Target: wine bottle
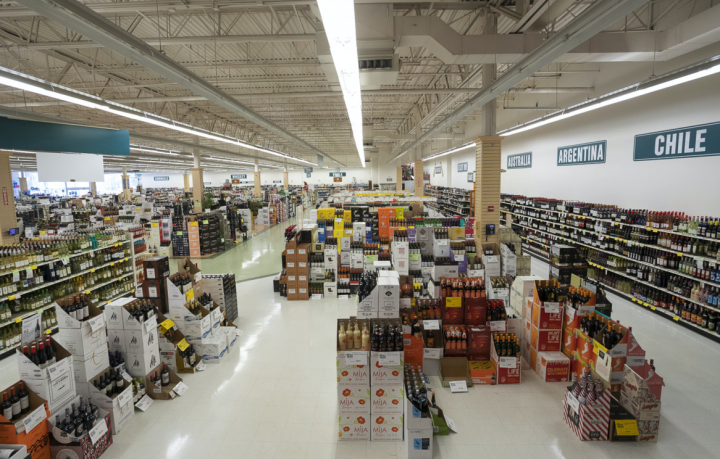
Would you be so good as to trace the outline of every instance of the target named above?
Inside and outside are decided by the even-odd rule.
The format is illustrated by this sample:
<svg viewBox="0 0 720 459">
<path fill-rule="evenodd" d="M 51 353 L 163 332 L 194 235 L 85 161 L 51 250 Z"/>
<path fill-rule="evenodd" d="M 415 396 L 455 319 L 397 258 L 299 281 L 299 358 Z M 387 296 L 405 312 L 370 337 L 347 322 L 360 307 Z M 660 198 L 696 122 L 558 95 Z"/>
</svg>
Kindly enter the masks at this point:
<svg viewBox="0 0 720 459">
<path fill-rule="evenodd" d="M 163 363 L 163 368 L 161 372 L 161 377 L 162 383 L 161 381 L 162 386 L 168 386 L 170 383 L 170 376 L 169 371 L 165 363 Z"/>
<path fill-rule="evenodd" d="M 21 413 L 26 414 L 30 411 L 29 396 L 28 392 L 26 391 L 24 386 L 24 382 L 21 381 L 19 384 L 19 390 L 18 394 L 20 401 Z"/>
</svg>

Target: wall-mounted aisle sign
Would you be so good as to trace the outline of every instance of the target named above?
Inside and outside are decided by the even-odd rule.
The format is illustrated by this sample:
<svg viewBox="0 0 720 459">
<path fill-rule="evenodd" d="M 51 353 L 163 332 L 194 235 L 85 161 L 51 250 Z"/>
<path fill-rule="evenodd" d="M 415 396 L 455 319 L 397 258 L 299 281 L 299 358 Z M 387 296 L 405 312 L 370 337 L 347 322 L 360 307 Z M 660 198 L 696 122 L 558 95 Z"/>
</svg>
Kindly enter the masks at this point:
<svg viewBox="0 0 720 459">
<path fill-rule="evenodd" d="M 578 165 L 605 163 L 607 151 L 607 141 L 598 141 L 589 143 L 567 146 L 558 148 L 557 166 Z"/>
<path fill-rule="evenodd" d="M 711 156 L 720 155 L 720 122 L 714 123 L 637 135 L 634 140 L 634 161 L 641 161 L 671 159 L 688 157 Z"/>
<path fill-rule="evenodd" d="M 532 152 L 523 153 L 507 156 L 507 169 L 524 168 L 532 168 Z"/>
<path fill-rule="evenodd" d="M 330 177 L 344 177 L 346 176 L 346 172 L 330 172 Z"/>
<path fill-rule="evenodd" d="M 303 169 L 306 174 L 309 174 L 313 172 L 313 168 L 311 167 L 307 167 Z"/>
<path fill-rule="evenodd" d="M 154 176 L 154 181 L 169 181 L 169 176 Z"/>
<path fill-rule="evenodd" d="M 247 179 L 247 174 L 231 174 L 231 179 Z"/>
</svg>

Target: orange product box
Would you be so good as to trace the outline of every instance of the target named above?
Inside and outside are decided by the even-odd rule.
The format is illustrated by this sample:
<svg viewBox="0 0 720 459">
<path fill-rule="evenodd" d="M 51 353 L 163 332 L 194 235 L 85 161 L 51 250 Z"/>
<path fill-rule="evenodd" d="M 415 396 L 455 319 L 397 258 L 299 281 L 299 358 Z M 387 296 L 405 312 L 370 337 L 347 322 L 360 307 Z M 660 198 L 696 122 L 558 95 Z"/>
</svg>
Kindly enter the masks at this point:
<svg viewBox="0 0 720 459">
<path fill-rule="evenodd" d="M 532 297 L 528 297 L 523 303 L 523 319 L 526 321 L 530 322 L 532 318 L 533 303 L 533 299 Z"/>
<path fill-rule="evenodd" d="M 568 381 L 571 363 L 571 359 L 562 353 L 558 352 L 539 352 L 537 356 L 536 368 L 535 371 L 545 382 L 559 382 Z"/>
<path fill-rule="evenodd" d="M 472 360 L 468 362 L 469 366 L 470 374 L 473 384 L 488 385 L 495 385 L 496 383 L 495 368 L 490 360 L 478 361 Z"/>
<path fill-rule="evenodd" d="M 459 325 L 464 324 L 465 313 L 464 310 L 464 298 L 460 297 L 443 297 L 441 303 L 442 321 L 443 325 Z"/>
<path fill-rule="evenodd" d="M 484 290 L 480 298 L 464 298 L 465 306 L 465 325 L 469 326 L 472 325 L 484 325 L 487 317 L 487 301 Z"/>
<path fill-rule="evenodd" d="M 567 357 L 572 358 L 574 357 L 577 346 L 577 337 L 575 333 L 569 333 L 564 328 L 562 332 L 563 334 L 563 341 L 561 349 L 562 351 Z"/>
<path fill-rule="evenodd" d="M 575 354 L 577 359 L 581 361 L 585 364 L 593 368 L 595 363 L 596 355 L 593 350 L 594 349 L 593 340 L 579 329 L 576 331 L 576 349 Z"/>
<path fill-rule="evenodd" d="M 532 324 L 539 329 L 550 330 L 561 329 L 563 324 L 563 307 L 562 303 L 556 303 L 546 302 L 542 305 L 534 301 L 532 309 Z"/>
<path fill-rule="evenodd" d="M 25 390 L 28 392 L 29 406 L 29 412 L 20 419 L 14 422 L 4 417 L 2 412 L 0 412 L 0 444 L 25 445 L 29 454 L 32 459 L 51 459 L 51 453 L 49 443 L 50 437 L 48 432 L 46 419 L 51 415 L 48 408 L 47 402 L 25 386 Z M 10 395 L 10 389 L 14 388 L 16 395 L 19 391 L 20 387 L 19 382 L 7 388 L 5 391 Z M 27 426 L 24 421 L 28 421 Z"/>
<path fill-rule="evenodd" d="M 303 243 L 305 244 L 298 244 L 296 251 L 297 251 L 296 257 L 296 261 L 302 261 L 306 262 L 309 260 L 309 256 L 311 249 L 311 244 L 307 243 Z"/>
<path fill-rule="evenodd" d="M 297 300 L 308 300 L 310 299 L 309 288 L 309 283 L 307 282 L 298 282 L 297 287 L 298 287 L 297 294 Z"/>
<path fill-rule="evenodd" d="M 473 325 L 467 327 L 468 351 L 468 360 L 481 361 L 490 360 L 491 350 L 491 334 L 490 327 L 485 325 Z"/>
<path fill-rule="evenodd" d="M 403 334 L 404 346 L 403 345 L 404 353 L 404 359 L 405 363 L 410 365 L 413 367 L 422 367 L 423 361 L 424 344 L 422 339 L 409 333 Z"/>
<path fill-rule="evenodd" d="M 531 325 L 531 346 L 540 351 L 560 351 L 561 347 L 562 330 L 558 329 L 550 330 L 538 329 L 535 325 Z"/>
<path fill-rule="evenodd" d="M 530 355 L 529 364 L 530 368 L 534 371 L 536 370 L 537 362 L 537 356 L 538 352 L 537 351 L 534 347 L 530 346 Z"/>
</svg>

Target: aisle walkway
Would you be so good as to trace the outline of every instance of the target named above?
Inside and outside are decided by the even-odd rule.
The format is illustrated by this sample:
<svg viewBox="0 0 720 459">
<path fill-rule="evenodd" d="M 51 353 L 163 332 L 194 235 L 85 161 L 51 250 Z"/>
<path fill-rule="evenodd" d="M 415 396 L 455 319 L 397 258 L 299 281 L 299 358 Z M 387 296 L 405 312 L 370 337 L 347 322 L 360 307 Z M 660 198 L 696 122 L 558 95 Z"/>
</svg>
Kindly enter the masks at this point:
<svg viewBox="0 0 720 459">
<path fill-rule="evenodd" d="M 330 300 L 289 302 L 272 292 L 270 277 L 238 283 L 241 337 L 238 348 L 219 365 L 210 366 L 202 373 L 184 376 L 189 392 L 173 401 L 157 402 L 145 413 L 140 413 L 119 435 L 103 459 L 258 458 L 359 459 L 406 458 L 405 443 L 339 443 L 336 425 L 335 320 L 355 314 L 353 300 Z M 718 392 L 720 346 L 644 311 L 626 301 L 613 296 L 614 316 L 633 328 L 638 340 L 654 359 L 659 373 L 665 377 L 660 442 L 656 444 L 628 444 L 601 442 L 579 442 L 562 420 L 562 399 L 565 383 L 542 383 L 533 372 L 524 371 L 522 385 L 472 387 L 468 394 L 450 394 L 448 389 L 438 388 L 437 402 L 455 422 L 460 433 L 436 438 L 435 457 L 444 459 L 493 458 L 559 459 L 564 458 L 650 459 L 687 457 L 698 458 L 719 457 L 720 437 L 720 396 Z M 205 260 L 203 270 L 212 274 L 211 266 L 242 266 L 237 276 L 256 277 L 247 271 L 274 274 L 283 245 L 283 229 L 257 237 L 245 250 L 214 265 Z M 0 387 L 6 387 L 18 379 L 14 357 L 0 362 Z M 533 272 L 546 278 L 548 266 L 533 259 Z"/>
</svg>

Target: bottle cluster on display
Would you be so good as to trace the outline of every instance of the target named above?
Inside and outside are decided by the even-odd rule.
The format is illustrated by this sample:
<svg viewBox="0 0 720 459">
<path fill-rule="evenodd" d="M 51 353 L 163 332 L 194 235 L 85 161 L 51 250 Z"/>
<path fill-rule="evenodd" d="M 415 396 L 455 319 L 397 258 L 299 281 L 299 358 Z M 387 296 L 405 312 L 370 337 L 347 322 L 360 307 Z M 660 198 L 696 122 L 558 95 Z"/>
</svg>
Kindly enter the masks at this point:
<svg viewBox="0 0 720 459">
<path fill-rule="evenodd" d="M 111 369 L 102 374 L 101 374 L 93 380 L 94 387 L 103 394 L 110 398 L 112 398 L 122 393 L 125 388 L 125 380 L 118 371 Z"/>
<path fill-rule="evenodd" d="M 505 212 L 513 227 L 522 232 L 523 244 L 540 256 L 548 254 L 551 246 L 562 243 L 577 247 L 588 264 L 587 277 L 647 308 L 706 336 L 716 338 L 717 322 L 712 320 L 720 311 L 715 299 L 720 289 L 720 240 L 718 232 L 719 219 L 711 217 L 689 216 L 681 212 L 638 209 L 624 209 L 616 206 L 519 196 L 504 195 L 501 212 Z"/>
<path fill-rule="evenodd" d="M 44 369 L 56 363 L 56 357 L 49 337 L 44 338 L 31 343 L 23 345 L 23 355 L 41 369 Z"/>
<path fill-rule="evenodd" d="M 82 437 L 87 434 L 97 424 L 99 416 L 99 408 L 92 403 L 92 397 L 88 398 L 88 404 L 84 403 L 82 394 L 80 397 L 79 407 L 72 403 L 70 408 L 66 408 L 64 418 L 59 414 L 55 416 L 55 427 L 74 437 Z"/>
</svg>

